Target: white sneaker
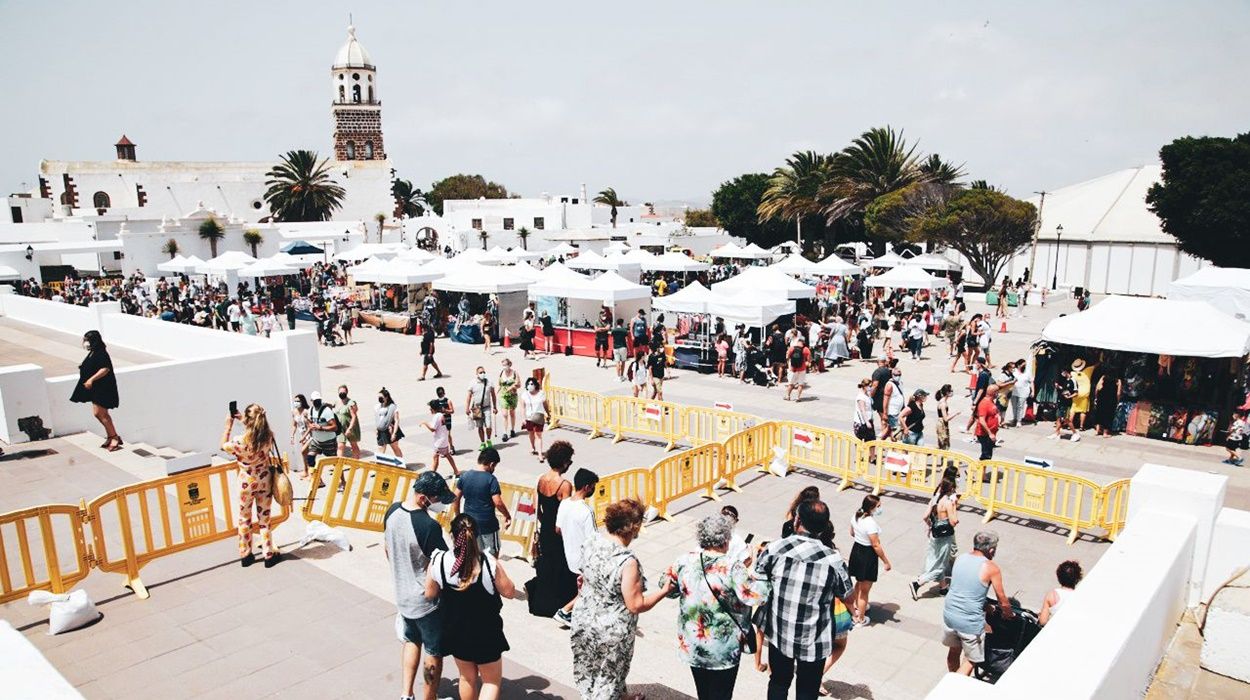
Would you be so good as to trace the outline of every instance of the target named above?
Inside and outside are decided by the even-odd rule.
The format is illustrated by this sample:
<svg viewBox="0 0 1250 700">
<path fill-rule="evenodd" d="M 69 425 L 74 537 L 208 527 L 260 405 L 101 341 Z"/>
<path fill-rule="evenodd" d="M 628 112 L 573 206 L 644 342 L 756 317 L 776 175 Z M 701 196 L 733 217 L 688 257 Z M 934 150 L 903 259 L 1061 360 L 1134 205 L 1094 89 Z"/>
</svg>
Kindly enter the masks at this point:
<svg viewBox="0 0 1250 700">
<path fill-rule="evenodd" d="M 1081 438 L 1079 433 L 1073 433 L 1070 439 L 1071 442 L 1078 442 L 1082 439 Z"/>
</svg>

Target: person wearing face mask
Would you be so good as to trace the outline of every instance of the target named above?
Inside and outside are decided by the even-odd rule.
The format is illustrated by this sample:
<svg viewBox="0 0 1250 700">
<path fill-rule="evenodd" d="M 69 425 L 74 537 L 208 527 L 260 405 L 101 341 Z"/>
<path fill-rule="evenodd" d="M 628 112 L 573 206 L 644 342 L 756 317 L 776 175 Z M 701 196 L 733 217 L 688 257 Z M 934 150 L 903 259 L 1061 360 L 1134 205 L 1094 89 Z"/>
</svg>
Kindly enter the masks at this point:
<svg viewBox="0 0 1250 700">
<path fill-rule="evenodd" d="M 298 472 L 302 478 L 308 479 L 308 468 L 311 446 L 310 407 L 306 398 L 303 394 L 298 394 L 293 399 L 291 415 L 292 415 L 291 440 L 292 448 L 299 460 L 292 460 L 291 464 L 299 463 L 301 468 Z"/>
<path fill-rule="evenodd" d="M 868 595 L 878 576 L 878 560 L 887 572 L 891 570 L 891 565 L 880 541 L 881 529 L 876 519 L 882 512 L 879 496 L 868 494 L 863 500 L 851 523 L 851 531 L 854 541 L 849 560 L 849 573 L 855 580 L 851 610 L 855 626 L 869 625 L 867 614 L 869 607 Z"/>
<path fill-rule="evenodd" d="M 544 428 L 549 412 L 545 396 L 538 381 L 532 377 L 525 381 L 526 390 L 522 395 L 522 407 L 525 418 L 524 429 L 528 432 L 532 455 L 537 455 L 540 462 L 545 461 L 545 453 L 542 441 Z"/>
<path fill-rule="evenodd" d="M 399 415 L 397 406 L 393 400 L 388 389 L 384 387 L 379 390 L 378 401 L 378 406 L 375 413 L 378 453 L 384 454 L 389 446 L 396 458 L 403 459 L 403 454 L 398 441 L 405 436 L 399 425 Z"/>
<path fill-rule="evenodd" d="M 459 476 L 459 471 L 454 460 L 454 450 L 450 444 L 449 430 L 444 419 L 444 414 L 437 399 L 429 402 L 430 418 L 429 422 L 422 422 L 420 426 L 432 432 L 433 438 L 433 453 L 431 461 L 431 469 L 437 473 L 440 458 L 446 459 L 451 467 L 455 476 Z"/>
<path fill-rule="evenodd" d="M 465 405 L 465 411 L 476 428 L 480 443 L 478 449 L 482 450 L 492 446 L 493 423 L 498 410 L 495 390 L 484 368 L 479 366 L 476 370 L 475 380 L 468 388 Z"/>
<path fill-rule="evenodd" d="M 361 454 L 359 444 L 361 437 L 361 430 L 358 415 L 358 404 L 349 397 L 347 385 L 342 385 L 337 388 L 339 401 L 334 410 L 337 421 L 342 428 L 337 436 L 338 450 L 338 456 L 347 456 L 349 446 L 352 459 L 359 459 Z"/>
<path fill-rule="evenodd" d="M 83 347 L 89 352 L 79 367 L 80 377 L 71 395 L 71 402 L 92 404 L 92 414 L 100 422 L 106 433 L 106 440 L 100 447 L 113 451 L 121 450 L 123 439 L 118 435 L 109 411 L 120 406 L 116 379 L 112 363 L 105 344 L 98 330 L 90 330 L 83 335 Z"/>
<path fill-rule="evenodd" d="M 520 376 L 513 370 L 511 360 L 505 359 L 502 363 L 502 369 L 497 379 L 499 396 L 504 410 L 504 430 L 501 438 L 506 442 L 517 434 L 516 411 L 519 401 L 519 392 Z"/>
<path fill-rule="evenodd" d="M 426 700 L 435 700 L 443 664 L 443 620 L 436 600 L 426 597 L 426 579 L 431 557 L 438 551 L 447 551 L 442 529 L 432 515 L 443 511 L 455 498 L 442 476 L 427 470 L 416 477 L 411 491 L 403 501 L 389 506 L 384 518 L 384 550 L 389 562 L 395 590 L 397 608 L 402 621 L 404 642 L 402 664 L 401 697 L 413 698 L 417 667 L 421 665 L 422 647 L 426 655 L 423 671 L 423 695 Z"/>
<path fill-rule="evenodd" d="M 311 431 L 311 446 L 314 456 L 335 456 L 337 452 L 337 435 L 339 427 L 333 406 L 324 402 L 320 393 L 315 391 L 309 395 L 312 402 L 312 409 L 309 415 Z"/>
<path fill-rule="evenodd" d="M 884 392 L 883 400 L 886 416 L 886 439 L 898 439 L 903 431 L 899 417 L 906 405 L 906 398 L 901 383 L 901 370 L 894 366 L 890 380 L 886 385 Z"/>
</svg>

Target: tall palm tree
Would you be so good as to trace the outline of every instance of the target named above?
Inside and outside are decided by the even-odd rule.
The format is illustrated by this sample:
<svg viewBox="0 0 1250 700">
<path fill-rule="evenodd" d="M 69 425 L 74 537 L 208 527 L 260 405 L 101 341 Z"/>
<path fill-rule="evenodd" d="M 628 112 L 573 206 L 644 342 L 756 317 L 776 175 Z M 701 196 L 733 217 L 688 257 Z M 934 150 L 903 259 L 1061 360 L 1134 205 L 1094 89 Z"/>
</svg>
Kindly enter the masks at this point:
<svg viewBox="0 0 1250 700">
<path fill-rule="evenodd" d="M 264 196 L 269 205 L 273 221 L 324 221 L 329 219 L 335 210 L 340 209 L 346 191 L 331 178 L 327 159 L 318 160 L 317 153 L 307 150 L 293 150 L 281 157 L 281 162 L 266 173 L 266 184 L 268 188 Z"/>
<path fill-rule="evenodd" d="M 223 227 L 219 224 L 215 218 L 210 216 L 198 226 L 198 235 L 203 240 L 207 240 L 210 246 L 211 257 L 215 258 L 218 254 L 217 249 L 218 241 L 224 237 L 225 233 Z"/>
<path fill-rule="evenodd" d="M 833 176 L 821 189 L 821 198 L 826 202 L 823 211 L 830 225 L 847 218 L 861 216 L 869 204 L 878 197 L 927 178 L 921 169 L 915 146 L 908 147 L 902 134 L 887 126 L 871 129 L 853 141 L 851 145 L 836 154 L 833 159 Z"/>
<path fill-rule="evenodd" d="M 487 245 L 489 234 L 485 229 L 481 229 L 478 234 L 483 250 L 487 250 Z"/>
<path fill-rule="evenodd" d="M 592 202 L 611 207 L 610 215 L 612 227 L 616 228 L 618 213 L 618 207 L 623 207 L 629 204 L 619 198 L 614 188 L 607 188 L 596 195 Z"/>
<path fill-rule="evenodd" d="M 531 233 L 529 229 L 523 226 L 517 230 L 517 236 L 524 250 L 527 250 L 527 240 Z"/>
<path fill-rule="evenodd" d="M 180 249 L 178 243 L 175 239 L 171 238 L 162 246 L 162 252 L 168 254 L 171 260 L 178 254 Z"/>
<path fill-rule="evenodd" d="M 795 153 L 786 160 L 786 165 L 775 169 L 757 209 L 757 214 L 761 223 L 771 220 L 792 221 L 797 225 L 796 239 L 801 243 L 801 222 L 803 217 L 818 214 L 821 210 L 820 192 L 831 176 L 832 160 L 830 156 L 809 151 Z"/>
<path fill-rule="evenodd" d="M 387 218 L 385 214 L 380 211 L 373 216 L 378 225 L 378 243 L 382 243 L 384 224 Z"/>
<path fill-rule="evenodd" d="M 964 164 L 957 165 L 943 160 L 939 154 L 932 154 L 918 166 L 926 181 L 934 184 L 948 186 L 957 185 L 960 178 L 965 177 Z"/>
<path fill-rule="evenodd" d="M 250 247 L 252 256 L 257 258 L 258 254 L 258 247 L 265 239 L 258 229 L 250 228 L 243 232 L 243 241 Z"/>
<path fill-rule="evenodd" d="M 398 179 L 392 184 L 392 194 L 395 200 L 395 218 L 409 218 L 422 216 L 429 205 L 422 190 L 413 186 L 411 181 Z"/>
</svg>

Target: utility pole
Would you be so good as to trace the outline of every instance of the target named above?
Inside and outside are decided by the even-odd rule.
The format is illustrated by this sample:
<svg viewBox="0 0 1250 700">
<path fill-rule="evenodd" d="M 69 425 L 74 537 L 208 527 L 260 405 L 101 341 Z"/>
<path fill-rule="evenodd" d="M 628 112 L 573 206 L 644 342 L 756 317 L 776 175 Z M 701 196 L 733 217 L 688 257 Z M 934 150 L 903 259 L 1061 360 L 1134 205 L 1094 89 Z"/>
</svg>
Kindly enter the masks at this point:
<svg viewBox="0 0 1250 700">
<path fill-rule="evenodd" d="M 1035 224 L 1035 228 L 1032 242 L 1028 268 L 1029 272 L 1029 281 L 1031 282 L 1032 278 L 1035 274 L 1035 260 L 1042 220 L 1042 214 L 1045 198 L 1048 193 L 1045 191 L 1034 192 L 1040 195 L 1041 198 L 1039 203 L 1037 220 Z"/>
</svg>

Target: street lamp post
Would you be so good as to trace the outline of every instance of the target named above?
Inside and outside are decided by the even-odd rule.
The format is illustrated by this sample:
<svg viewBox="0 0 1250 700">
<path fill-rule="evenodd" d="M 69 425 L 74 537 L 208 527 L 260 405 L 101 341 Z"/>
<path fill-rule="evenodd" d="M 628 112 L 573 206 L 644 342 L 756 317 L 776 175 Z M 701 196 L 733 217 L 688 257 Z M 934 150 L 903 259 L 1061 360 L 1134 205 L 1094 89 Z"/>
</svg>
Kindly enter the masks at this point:
<svg viewBox="0 0 1250 700">
<path fill-rule="evenodd" d="M 1057 269 L 1059 254 L 1059 249 L 1061 242 L 1063 227 L 1060 223 L 1056 228 L 1056 249 L 1054 259 L 1054 265 L 1052 269 L 1053 274 L 1052 285 L 1052 289 L 1057 290 Z"/>
</svg>

